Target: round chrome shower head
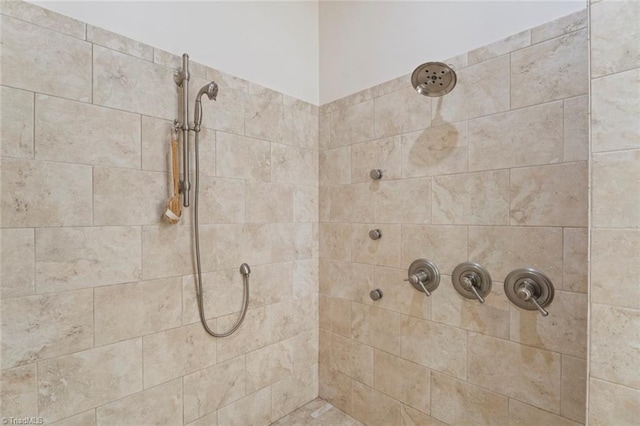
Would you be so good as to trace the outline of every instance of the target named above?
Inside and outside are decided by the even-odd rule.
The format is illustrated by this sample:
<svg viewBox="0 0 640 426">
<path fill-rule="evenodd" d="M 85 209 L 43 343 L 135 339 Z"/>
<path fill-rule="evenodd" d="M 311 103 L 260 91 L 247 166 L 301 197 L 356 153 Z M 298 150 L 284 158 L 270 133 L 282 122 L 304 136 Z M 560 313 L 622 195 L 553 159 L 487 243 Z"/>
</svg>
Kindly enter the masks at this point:
<svg viewBox="0 0 640 426">
<path fill-rule="evenodd" d="M 413 86 L 417 92 L 423 95 L 431 97 L 440 97 L 450 92 L 456 86 L 457 80 L 455 71 L 449 65 L 439 62 L 427 62 L 417 67 L 412 74 L 411 81 Z"/>
</svg>

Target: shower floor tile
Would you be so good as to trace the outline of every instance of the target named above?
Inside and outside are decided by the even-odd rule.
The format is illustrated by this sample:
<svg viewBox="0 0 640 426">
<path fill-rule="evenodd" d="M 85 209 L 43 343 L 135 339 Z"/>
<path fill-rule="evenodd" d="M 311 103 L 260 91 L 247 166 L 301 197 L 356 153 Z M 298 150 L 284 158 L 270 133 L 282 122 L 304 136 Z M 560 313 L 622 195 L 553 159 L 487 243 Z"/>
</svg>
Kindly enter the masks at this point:
<svg viewBox="0 0 640 426">
<path fill-rule="evenodd" d="M 363 423 L 356 420 L 322 399 L 317 398 L 270 425 L 273 426 L 364 426 Z"/>
</svg>

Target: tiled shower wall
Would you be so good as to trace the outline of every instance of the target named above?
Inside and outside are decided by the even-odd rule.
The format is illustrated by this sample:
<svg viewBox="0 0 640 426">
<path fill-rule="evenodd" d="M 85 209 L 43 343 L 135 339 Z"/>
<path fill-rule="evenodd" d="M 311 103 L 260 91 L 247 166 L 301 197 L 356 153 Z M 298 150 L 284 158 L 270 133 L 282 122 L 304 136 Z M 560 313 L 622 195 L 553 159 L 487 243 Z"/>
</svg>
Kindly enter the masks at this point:
<svg viewBox="0 0 640 426">
<path fill-rule="evenodd" d="M 245 323 L 234 336 L 218 340 L 207 335 L 198 320 L 194 286 L 190 208 L 179 225 L 164 225 L 160 219 L 171 191 L 168 154 L 171 123 L 178 113 L 178 90 L 172 78 L 181 61 L 178 57 L 24 2 L 1 2 L 2 10 L 2 204 L 2 362 L 2 417 L 41 416 L 46 424 L 83 425 L 166 424 L 230 425 L 268 424 L 317 396 L 318 328 L 317 316 L 318 108 L 192 62 L 192 95 L 211 78 L 221 86 L 217 103 L 204 100 L 204 128 L 202 134 L 201 228 L 206 308 L 211 326 L 219 331 L 230 328 L 241 305 L 242 281 L 237 269 L 243 261 L 251 264 L 251 300 Z"/>
<path fill-rule="evenodd" d="M 458 87 L 442 98 L 427 98 L 414 93 L 408 75 L 321 107 L 320 116 L 320 396 L 368 425 L 483 424 L 579 424 L 585 421 L 587 323 L 588 127 L 588 84 L 586 10 L 450 59 L 458 74 Z M 549 275 L 557 290 L 548 317 L 513 306 L 505 296 L 502 281 L 511 270 L 532 266 Z M 483 264 L 494 278 L 493 288 L 484 305 L 457 295 L 449 277 L 457 264 L 469 260 Z M 435 261 L 443 275 L 438 289 L 428 298 L 404 281 L 409 264 L 420 257 Z M 385 172 L 381 181 L 371 181 L 368 171 L 378 168 Z M 376 303 L 369 298 L 369 290 L 380 288 L 384 297 Z M 368 231 L 377 228 L 383 233 L 380 241 L 369 240 Z"/>
<path fill-rule="evenodd" d="M 631 1 L 592 1 L 590 10 L 591 22 L 591 168 L 592 172 L 591 239 L 591 269 L 590 292 L 591 298 L 590 331 L 589 425 L 637 425 L 640 411 L 640 370 L 637 365 L 640 354 L 640 287 L 638 283 L 640 251 L 640 105 L 640 3 Z"/>
</svg>

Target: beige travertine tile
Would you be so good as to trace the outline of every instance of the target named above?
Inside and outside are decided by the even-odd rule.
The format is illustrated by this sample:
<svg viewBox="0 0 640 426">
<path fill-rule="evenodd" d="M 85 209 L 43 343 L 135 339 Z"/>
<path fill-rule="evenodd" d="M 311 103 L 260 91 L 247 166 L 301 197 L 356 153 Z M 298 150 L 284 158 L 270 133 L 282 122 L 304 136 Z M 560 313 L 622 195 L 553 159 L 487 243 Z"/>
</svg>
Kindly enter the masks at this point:
<svg viewBox="0 0 640 426">
<path fill-rule="evenodd" d="M 320 276 L 319 289 L 320 293 L 362 303 L 371 303 L 368 294 L 374 288 L 374 266 L 328 259 L 320 259 Z"/>
<path fill-rule="evenodd" d="M 340 147 L 342 148 L 331 149 L 323 151 L 319 154 L 319 180 L 320 184 L 325 185 L 346 184 L 351 183 L 351 147 Z"/>
<path fill-rule="evenodd" d="M 283 95 L 280 93 L 274 90 L 258 84 L 250 81 L 248 83 L 248 94 L 255 95 L 272 101 L 276 101 L 283 105 Z"/>
<path fill-rule="evenodd" d="M 299 186 L 297 185 L 293 187 L 293 222 L 318 222 L 319 201 L 318 188 L 317 186 Z"/>
<path fill-rule="evenodd" d="M 272 420 L 276 420 L 284 416 L 312 400 L 316 397 L 317 393 L 318 379 L 318 370 L 317 365 L 315 365 L 293 373 L 293 374 L 272 385 Z"/>
<path fill-rule="evenodd" d="M 184 422 L 189 423 L 201 417 L 245 396 L 245 357 L 243 356 L 210 367 L 185 376 L 183 380 L 184 392 Z"/>
<path fill-rule="evenodd" d="M 381 426 L 398 424 L 400 417 L 400 402 L 388 397 L 372 388 L 362 384 L 357 381 L 352 381 L 352 415 L 357 419 L 370 426 Z"/>
<path fill-rule="evenodd" d="M 9 157 L 32 158 L 34 154 L 34 94 L 30 92 L 24 91 L 2 86 L 0 89 L 0 116 L 2 124 L 2 132 L 1 155 L 5 157 Z M 3 5 L 8 2 L 2 2 Z"/>
<path fill-rule="evenodd" d="M 317 151 L 319 149 L 318 142 L 318 133 L 319 129 L 318 114 L 311 114 L 300 110 L 294 107 L 293 112 L 293 130 L 292 141 L 293 145 L 303 148 L 310 149 Z"/>
<path fill-rule="evenodd" d="M 532 35 L 530 30 L 526 30 L 485 46 L 472 50 L 468 52 L 468 64 L 471 65 L 491 59 L 528 46 L 531 44 Z"/>
<path fill-rule="evenodd" d="M 271 304 L 266 306 L 266 314 L 268 321 L 267 326 L 270 330 L 270 338 L 269 343 L 273 343 L 291 338 L 306 331 L 310 331 L 318 328 L 318 295 L 312 295 L 301 298 L 286 300 L 280 303 Z"/>
<path fill-rule="evenodd" d="M 432 215 L 432 223 L 439 224 L 504 225 L 508 225 L 509 203 L 509 170 L 498 170 L 483 172 L 434 177 L 432 191 L 433 196 Z"/>
<path fill-rule="evenodd" d="M 217 411 L 215 411 L 209 414 L 208 414 L 193 422 L 188 424 L 188 426 L 218 426 L 217 417 Z"/>
<path fill-rule="evenodd" d="M 351 241 L 347 236 L 351 235 L 351 225 L 343 223 L 320 223 L 320 244 L 319 248 L 320 252 L 320 257 L 329 258 L 337 260 L 351 260 Z"/>
<path fill-rule="evenodd" d="M 265 265 L 258 265 L 251 269 L 251 281 L 259 284 L 251 288 L 250 293 L 249 307 L 250 309 L 274 303 L 278 303 L 286 300 L 292 296 L 293 262 L 277 263 Z M 239 292 L 241 278 L 237 268 L 234 268 L 235 274 L 229 282 L 237 282 L 236 291 Z"/>
<path fill-rule="evenodd" d="M 206 333 L 201 324 L 194 324 L 172 329 L 149 335 L 143 337 L 144 379 L 144 387 L 148 388 L 181 376 L 189 374 L 210 366 L 216 364 L 216 340 Z"/>
<path fill-rule="evenodd" d="M 330 203 L 331 188 L 326 186 L 318 186 L 318 204 L 319 202 L 318 211 L 318 222 L 330 222 L 330 213 L 331 201 Z"/>
<path fill-rule="evenodd" d="M 93 167 L 93 191 L 94 225 L 98 226 L 119 225 L 153 225 L 161 223 L 163 215 L 167 208 L 167 201 L 172 195 L 173 188 L 170 189 L 169 177 L 166 173 L 115 168 Z"/>
<path fill-rule="evenodd" d="M 97 408 L 95 417 L 98 426 L 107 425 L 121 425 L 162 424 L 166 425 L 182 423 L 182 402 L 183 394 L 181 380 L 175 380 L 167 383 L 107 404 Z"/>
<path fill-rule="evenodd" d="M 402 404 L 400 416 L 401 416 L 400 423 L 401 426 L 445 426 L 446 424 L 439 421 L 438 420 L 427 415 L 406 405 Z"/>
<path fill-rule="evenodd" d="M 170 141 L 173 125 L 171 121 L 142 116 L 141 121 L 141 169 L 146 170 L 159 171 L 171 173 L 172 169 L 171 156 L 171 148 Z M 179 146 L 179 153 L 182 148 L 181 136 L 177 135 Z M 179 158 L 179 166 L 182 160 Z"/>
<path fill-rule="evenodd" d="M 593 229 L 591 236 L 591 293 L 593 302 L 631 308 L 640 309 L 640 288 L 635 278 L 640 274 L 640 234 L 640 230 L 603 230 Z M 615 289 L 611 286 L 615 284 Z"/>
<path fill-rule="evenodd" d="M 526 402 L 551 412 L 560 413 L 561 355 L 549 351 L 538 349 L 499 339 L 474 333 L 469 333 L 468 340 L 469 349 L 468 364 L 469 382 L 482 387 Z M 496 354 L 500 354 L 500 362 L 489 362 L 495 358 Z"/>
<path fill-rule="evenodd" d="M 15 418 L 36 416 L 37 410 L 37 403 L 38 399 L 37 386 L 37 369 L 36 364 L 31 364 L 9 369 L 5 369 L 0 372 L 0 408 L 3 413 L 9 414 Z"/>
<path fill-rule="evenodd" d="M 469 121 L 469 169 L 473 171 L 554 163 L 560 162 L 563 157 L 563 102 L 553 102 L 481 118 Z"/>
<path fill-rule="evenodd" d="M 518 426 L 534 426 L 543 424 L 547 425 L 562 426 L 579 426 L 579 424 L 559 416 L 552 414 L 548 412 L 520 402 L 514 399 L 509 399 L 509 425 Z"/>
<path fill-rule="evenodd" d="M 14 297 L 28 296 L 34 294 L 35 255 L 34 254 L 35 246 L 34 229 L 2 229 L 0 232 L 0 266 L 2 273 L 2 279 L 0 283 L 0 295 L 2 299 Z"/>
<path fill-rule="evenodd" d="M 396 136 L 383 139 L 356 144 L 351 147 L 351 182 L 355 183 L 360 182 L 372 182 L 369 174 L 372 169 L 381 169 L 383 172 L 383 180 L 401 178 L 401 136 Z"/>
<path fill-rule="evenodd" d="M 259 391 L 249 395 L 218 410 L 218 424 L 229 426 L 266 426 L 270 424 L 272 420 L 272 410 L 271 406 L 272 396 L 272 392 L 271 387 L 267 387 Z"/>
<path fill-rule="evenodd" d="M 202 274 L 203 299 L 205 315 L 206 319 L 216 318 L 234 313 L 240 311 L 242 305 L 243 291 L 243 285 L 242 278 L 237 267 L 236 268 L 217 271 Z M 191 324 L 199 321 L 199 314 L 196 295 L 196 282 L 194 276 L 186 276 L 182 278 L 182 312 L 183 324 Z M 250 297 L 254 291 L 250 287 Z"/>
<path fill-rule="evenodd" d="M 421 179 L 407 179 L 392 181 L 386 181 L 380 182 L 375 201 L 375 221 L 379 223 L 430 223 L 431 219 L 431 178 L 423 178 Z"/>
<path fill-rule="evenodd" d="M 354 340 L 335 334 L 331 334 L 329 350 L 329 367 L 349 376 L 358 381 L 369 385 L 373 385 L 373 366 L 374 362 L 373 355 L 373 348 L 367 345 L 362 344 Z"/>
<path fill-rule="evenodd" d="M 51 426 L 96 426 L 96 414 L 95 409 L 91 409 L 91 410 L 72 416 L 54 423 L 50 423 Z"/>
<path fill-rule="evenodd" d="M 589 102 L 587 95 L 577 97 L 564 100 L 564 120 L 563 124 L 564 130 L 564 152 L 563 159 L 565 162 L 587 160 L 589 155 L 589 138 L 588 134 L 590 125 L 589 118 Z"/>
<path fill-rule="evenodd" d="M 351 301 L 322 295 L 319 296 L 319 312 L 320 316 L 319 320 L 320 328 L 326 330 L 343 335 L 347 337 L 351 337 Z"/>
<path fill-rule="evenodd" d="M 293 187 L 289 185 L 277 183 L 247 182 L 246 187 L 246 199 L 249 203 L 249 208 L 246 209 L 246 222 L 266 223 L 273 222 L 291 222 L 293 218 Z M 229 192 L 226 198 L 223 194 L 219 198 L 223 201 L 231 195 Z"/>
<path fill-rule="evenodd" d="M 153 63 L 154 57 L 154 51 L 153 47 L 144 44 L 140 42 L 92 25 L 87 25 L 86 35 L 89 42 L 149 61 Z"/>
<path fill-rule="evenodd" d="M 634 1 L 608 1 L 592 5 L 591 16 L 591 53 L 592 57 L 591 74 L 595 77 L 640 67 L 640 54 L 637 47 L 633 48 L 634 43 L 640 38 L 640 29 L 638 25 L 640 18 L 640 5 Z M 620 35 L 623 35 L 628 42 L 621 42 Z"/>
<path fill-rule="evenodd" d="M 93 294 L 91 290 L 81 290 L 79 291 L 8 299 L 2 301 L 2 368 L 10 368 L 87 349 L 93 346 Z"/>
<path fill-rule="evenodd" d="M 585 9 L 540 25 L 531 29 L 531 33 L 532 43 L 536 43 L 560 36 L 587 27 L 587 10 Z"/>
<path fill-rule="evenodd" d="M 301 260 L 294 262 L 293 279 L 292 293 L 295 298 L 318 293 L 319 289 L 319 263 L 317 257 L 313 259 Z"/>
<path fill-rule="evenodd" d="M 275 223 L 267 225 L 272 239 L 264 238 L 271 243 L 271 262 L 286 262 L 296 260 L 313 258 L 314 252 L 314 241 L 318 241 L 314 233 L 314 225 L 310 223 Z M 262 239 L 257 242 L 261 243 Z"/>
<path fill-rule="evenodd" d="M 562 387 L 561 410 L 561 415 L 581 423 L 585 423 L 586 405 L 587 377 L 587 360 L 562 355 Z"/>
<path fill-rule="evenodd" d="M 350 414 L 352 405 L 351 379 L 350 377 L 332 369 L 328 366 L 321 364 L 319 366 L 319 396 L 333 405 L 337 408 Z"/>
<path fill-rule="evenodd" d="M 481 425 L 508 425 L 509 407 L 509 402 L 508 398 L 441 374 L 434 373 L 431 377 L 432 404 L 431 411 L 432 416 L 451 425 L 468 425 L 472 424 Z"/>
<path fill-rule="evenodd" d="M 438 125 L 491 114 L 509 109 L 509 56 L 503 56 L 464 68 L 457 71 L 457 84 L 455 90 L 443 97 L 434 100 L 432 111 L 432 125 Z"/>
<path fill-rule="evenodd" d="M 163 280 L 145 281 L 127 284 L 99 287 L 94 290 L 94 304 L 95 344 L 99 346 L 110 343 L 160 331 L 166 329 L 177 327 L 182 324 L 182 307 L 181 300 L 182 285 L 179 278 L 168 278 Z M 140 305 L 140 300 L 144 300 L 144 304 Z"/>
<path fill-rule="evenodd" d="M 432 311 L 431 298 L 427 297 L 422 293 L 415 290 L 413 286 L 403 280 L 407 278 L 407 268 L 398 269 L 375 267 L 374 280 L 371 290 L 375 288 L 382 290 L 383 298 L 379 299 L 376 303 L 379 307 L 403 314 L 425 319 L 429 319 Z M 363 289 L 363 302 L 366 302 L 367 293 L 366 289 Z"/>
<path fill-rule="evenodd" d="M 2 50 L 2 75 L 0 79 L 1 84 L 20 89 L 27 89 L 40 93 L 53 95 L 87 102 L 91 100 L 92 47 L 90 43 L 16 19 L 3 15 L 1 21 L 3 41 Z"/>
<path fill-rule="evenodd" d="M 431 297 L 432 311 L 431 320 L 472 331 L 505 339 L 509 339 L 509 301 L 504 293 L 503 283 L 493 281 L 490 294 L 485 297 L 485 303 L 481 304 L 475 299 L 467 299 L 461 296 L 453 287 L 449 276 L 441 276 L 441 284 Z"/>
<path fill-rule="evenodd" d="M 200 176 L 200 182 L 199 219 L 201 223 L 207 224 L 214 223 L 240 223 L 245 222 L 245 218 L 249 215 L 249 211 L 255 214 L 255 209 L 245 209 L 245 201 L 248 193 L 248 189 L 253 182 L 245 184 L 242 180 L 221 178 L 217 178 L 206 176 Z M 189 209 L 183 211 L 183 219 L 190 219 Z M 252 204 L 255 199 L 250 199 Z"/>
<path fill-rule="evenodd" d="M 517 108 L 585 94 L 588 88 L 587 45 L 587 33 L 586 28 L 555 39 L 540 43 L 515 52 L 511 54 L 511 72 L 510 76 L 511 96 L 511 108 Z"/>
<path fill-rule="evenodd" d="M 142 338 L 126 341 L 44 361 L 38 362 L 38 389 L 39 395 L 38 414 L 51 422 L 87 410 L 141 391 L 143 386 L 142 369 Z"/>
<path fill-rule="evenodd" d="M 588 192 L 587 188 L 588 178 L 587 162 L 576 162 L 548 166 L 511 169 L 510 174 L 510 221 L 512 225 L 549 226 L 587 226 L 588 204 Z"/>
<path fill-rule="evenodd" d="M 243 92 L 248 93 L 248 88 L 249 82 L 241 78 L 223 72 L 219 70 L 213 68 L 207 67 L 206 79 L 215 81 L 219 86 L 221 88 L 229 88 L 239 90 Z"/>
<path fill-rule="evenodd" d="M 178 102 L 178 93 L 173 77 L 173 70 L 156 64 L 121 53 L 93 45 L 93 104 L 100 105 L 140 113 L 155 117 L 173 120 L 176 114 L 176 106 Z M 131 93 L 137 93 L 142 95 L 132 97 Z M 128 78 L 122 78 L 123 74 Z"/>
<path fill-rule="evenodd" d="M 590 351 L 590 376 L 606 380 L 610 382 L 640 389 L 640 371 L 637 367 L 638 349 L 640 338 L 640 311 L 632 309 L 609 306 L 591 303 L 590 332 L 591 342 Z"/>
<path fill-rule="evenodd" d="M 365 305 L 357 303 L 352 303 L 351 316 L 351 333 L 354 339 L 373 347 L 380 349 L 393 354 L 400 355 L 400 337 L 401 315 L 395 312 L 369 305 Z"/>
<path fill-rule="evenodd" d="M 377 198 L 376 192 L 379 190 L 380 184 L 359 183 L 361 184 L 341 185 L 333 186 L 329 188 L 329 221 L 334 222 L 355 222 L 360 223 L 373 222 L 375 213 L 375 204 L 371 206 Z"/>
<path fill-rule="evenodd" d="M 236 178 L 252 179 L 256 180 L 267 181 L 271 181 L 271 144 L 265 141 L 257 140 L 220 132 L 218 131 L 216 139 L 216 168 L 218 176 Z"/>
<path fill-rule="evenodd" d="M 103 107 L 42 95 L 36 95 L 35 132 L 35 154 L 37 159 L 95 165 L 134 168 L 139 168 L 141 160 L 141 147 L 140 138 L 141 130 L 140 119 L 138 115 Z"/>
<path fill-rule="evenodd" d="M 322 151 L 328 149 L 330 145 L 331 133 L 331 114 L 323 114 L 319 116 L 319 120 L 318 127 L 319 125 L 318 134 L 318 149 Z"/>
<path fill-rule="evenodd" d="M 67 290 L 135 281 L 141 280 L 140 229 L 136 227 L 85 227 L 83 228 L 45 228 L 36 230 L 36 249 L 35 253 L 36 267 L 36 288 L 38 293 Z"/>
<path fill-rule="evenodd" d="M 63 15 L 48 9 L 34 5 L 24 1 L 5 1 L 0 4 L 0 13 L 55 31 L 81 39 L 85 39 L 85 24 L 82 22 Z"/>
<path fill-rule="evenodd" d="M 2 216 L 2 227 L 80 226 L 91 225 L 92 205 L 91 167 L 81 165 L 69 164 L 62 165 L 48 162 L 3 158 L 1 162 L 1 173 L 2 177 L 1 190 L 3 194 L 1 206 Z"/>
<path fill-rule="evenodd" d="M 337 147 L 370 140 L 374 138 L 373 131 L 373 115 L 374 100 L 370 100 L 363 102 L 354 104 L 336 109 L 331 115 L 331 132 L 330 147 Z"/>
<path fill-rule="evenodd" d="M 388 224 L 353 224 L 351 227 L 351 247 L 352 259 L 354 262 L 392 267 L 401 267 L 401 226 Z M 368 233 L 374 229 L 380 229 L 383 235 L 379 240 L 371 240 Z"/>
<path fill-rule="evenodd" d="M 587 294 L 560 291 L 556 291 L 552 303 L 546 307 L 550 317 L 543 317 L 536 311 L 529 311 L 521 309 L 514 305 L 511 306 L 511 340 L 517 342 L 582 358 L 586 358 L 587 354 Z"/>
<path fill-rule="evenodd" d="M 272 181 L 293 184 L 299 184 L 312 185 L 318 182 L 318 160 L 317 153 L 311 150 L 283 145 L 273 143 L 271 153 Z"/>
<path fill-rule="evenodd" d="M 229 268 L 237 268 L 243 263 L 248 263 L 251 267 L 260 264 L 272 263 L 272 240 L 274 236 L 271 232 L 272 227 L 268 224 L 234 224 L 228 225 L 216 225 L 215 232 L 216 243 L 215 261 L 216 269 Z"/>
<path fill-rule="evenodd" d="M 563 277 L 561 286 L 556 286 L 556 288 L 561 288 L 568 291 L 575 291 L 583 293 L 587 293 L 587 278 L 588 266 L 587 262 L 588 258 L 588 233 L 586 228 L 563 228 Z M 596 268 L 592 268 L 592 273 L 596 272 Z"/>
<path fill-rule="evenodd" d="M 640 114 L 640 69 L 633 70 L 592 80 L 591 86 L 592 90 L 592 152 L 617 150 L 635 148 L 640 148 L 640 125 L 636 119 Z M 637 12 L 640 16 L 640 6 Z"/>
<path fill-rule="evenodd" d="M 637 415 L 640 410 L 640 390 L 634 389 L 600 380 L 594 378 L 590 378 L 589 397 L 589 424 L 595 426 L 621 425 L 625 424 L 632 425 L 637 421 Z"/>
<path fill-rule="evenodd" d="M 257 309 L 248 310 L 241 327 L 232 335 L 223 339 L 218 339 L 217 356 L 218 362 L 228 360 L 265 346 L 271 343 L 273 330 L 269 329 L 270 323 L 265 306 Z M 210 326 L 214 331 L 219 333 L 228 331 L 236 322 L 239 315 L 235 313 L 218 319 L 214 325 L 210 320 Z"/>
<path fill-rule="evenodd" d="M 467 124 L 463 123 L 445 124 L 408 134 L 402 135 L 401 145 L 402 149 L 402 177 L 417 177 L 444 174 L 458 173 L 467 171 L 468 155 L 468 137 Z"/>
<path fill-rule="evenodd" d="M 145 280 L 173 276 L 192 274 L 194 270 L 192 252 L 192 230 L 190 226 L 148 226 L 142 228 L 142 278 Z M 200 231 L 202 267 L 204 272 L 215 269 L 215 243 L 217 234 L 213 225 L 200 225 Z"/>
<path fill-rule="evenodd" d="M 281 95 L 279 93 L 280 99 L 271 99 L 265 97 L 250 95 L 246 95 L 245 114 L 245 132 L 246 136 L 267 140 L 271 142 L 275 142 L 291 144 L 292 138 L 292 112 L 290 108 L 285 108 L 282 103 Z M 250 92 L 252 85 L 250 82 Z"/>
<path fill-rule="evenodd" d="M 485 267 L 496 281 L 502 281 L 513 270 L 525 267 L 534 267 L 549 277 L 560 288 L 562 281 L 562 229 L 557 228 L 497 227 L 469 227 L 469 258 Z"/>
<path fill-rule="evenodd" d="M 407 74 L 388 81 L 387 81 L 376 86 L 375 90 L 377 90 L 377 95 L 381 97 L 387 94 L 410 87 L 411 87 L 411 74 Z"/>
<path fill-rule="evenodd" d="M 319 116 L 319 107 L 313 104 L 291 96 L 282 93 L 283 103 L 286 106 L 292 106 L 294 111 L 296 111 L 307 114 L 312 115 Z"/>
<path fill-rule="evenodd" d="M 410 317 L 403 316 L 401 327 L 401 351 L 402 357 L 432 369 L 463 379 L 467 378 L 467 336 L 464 330 L 432 322 Z M 424 349 L 426 348 L 438 348 L 437 352 Z"/>
<path fill-rule="evenodd" d="M 374 98 L 374 138 L 380 138 L 392 136 L 410 132 L 429 127 L 431 123 L 431 98 L 420 95 L 411 87 L 407 88 Z"/>
<path fill-rule="evenodd" d="M 637 201 L 640 193 L 640 150 L 634 150 L 621 152 L 596 154 L 592 155 L 592 227 L 619 227 L 636 228 L 640 227 L 640 205 Z"/>
<path fill-rule="evenodd" d="M 376 350 L 374 354 L 374 387 L 375 389 L 388 395 L 423 412 L 430 412 L 430 371 L 426 368 L 390 354 Z"/>
<path fill-rule="evenodd" d="M 467 228 L 460 226 L 412 225 L 402 225 L 402 256 L 401 265 L 408 268 L 411 263 L 417 259 L 425 258 L 435 263 L 442 274 L 450 273 L 458 263 L 467 259 Z"/>
</svg>

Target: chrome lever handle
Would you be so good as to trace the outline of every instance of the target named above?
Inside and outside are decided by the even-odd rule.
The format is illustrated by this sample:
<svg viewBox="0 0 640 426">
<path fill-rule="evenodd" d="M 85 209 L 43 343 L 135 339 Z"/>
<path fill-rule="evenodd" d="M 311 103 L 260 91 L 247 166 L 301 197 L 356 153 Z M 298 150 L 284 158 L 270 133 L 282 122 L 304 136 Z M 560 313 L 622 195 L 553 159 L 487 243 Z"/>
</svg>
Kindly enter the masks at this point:
<svg viewBox="0 0 640 426">
<path fill-rule="evenodd" d="M 535 306 L 541 314 L 543 316 L 548 316 L 549 314 L 538 302 L 535 294 L 536 292 L 536 284 L 529 281 L 524 281 L 519 287 L 516 291 L 517 296 L 521 298 L 522 300 L 527 301 L 535 305 Z"/>
<path fill-rule="evenodd" d="M 426 281 L 429 279 L 429 275 L 424 271 L 420 271 L 415 274 L 411 275 L 406 279 L 403 281 L 407 281 L 414 285 L 418 285 L 422 288 L 426 295 L 427 296 L 431 296 L 431 294 L 426 288 L 424 285 L 424 281 Z"/>
<path fill-rule="evenodd" d="M 480 295 L 477 289 L 473 278 L 468 276 L 465 276 L 461 278 L 461 280 L 462 284 L 465 289 L 473 292 L 475 296 L 481 304 L 485 304 L 485 299 Z"/>
</svg>

